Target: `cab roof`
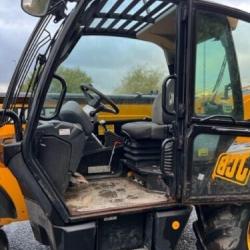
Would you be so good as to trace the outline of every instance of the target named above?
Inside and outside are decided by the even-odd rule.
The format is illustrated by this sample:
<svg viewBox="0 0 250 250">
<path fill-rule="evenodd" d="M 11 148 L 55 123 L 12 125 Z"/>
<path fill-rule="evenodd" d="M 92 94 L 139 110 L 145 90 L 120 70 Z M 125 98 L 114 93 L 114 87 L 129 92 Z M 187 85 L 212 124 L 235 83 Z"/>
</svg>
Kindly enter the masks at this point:
<svg viewBox="0 0 250 250">
<path fill-rule="evenodd" d="M 99 34 L 114 35 L 130 37 L 134 37 L 147 26 L 155 23 L 158 18 L 164 14 L 167 10 L 174 5 L 167 0 L 132 0 L 134 1 L 122 0 L 117 1 L 111 0 L 106 0 L 102 1 L 92 1 L 88 6 L 87 4 L 82 18 L 82 26 L 81 26 L 83 34 Z"/>
</svg>

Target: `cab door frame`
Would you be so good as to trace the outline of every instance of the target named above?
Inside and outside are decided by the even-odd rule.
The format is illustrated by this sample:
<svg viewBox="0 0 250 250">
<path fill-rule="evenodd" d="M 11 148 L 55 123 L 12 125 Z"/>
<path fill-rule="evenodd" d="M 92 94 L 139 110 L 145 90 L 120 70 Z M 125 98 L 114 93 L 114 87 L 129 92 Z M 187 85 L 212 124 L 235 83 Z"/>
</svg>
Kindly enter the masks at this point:
<svg viewBox="0 0 250 250">
<path fill-rule="evenodd" d="M 195 33 L 196 29 L 195 24 L 196 18 L 195 18 L 197 10 L 204 10 L 231 16 L 240 19 L 240 20 L 250 22 L 250 15 L 245 12 L 235 9 L 209 2 L 193 0 L 189 0 L 187 8 L 188 8 L 188 26 L 186 40 L 187 38 L 187 45 L 183 52 L 186 56 L 183 84 L 185 90 L 183 90 L 185 102 L 185 118 L 181 120 L 184 132 L 182 138 L 179 134 L 179 141 L 181 140 L 183 143 L 182 157 L 178 157 L 183 159 L 183 170 L 181 174 L 182 182 L 181 187 L 182 189 L 181 194 L 181 198 L 184 203 L 200 204 L 212 202 L 214 203 L 229 202 L 245 202 L 250 200 L 250 189 L 248 194 L 242 194 L 200 195 L 194 195 L 192 192 L 193 189 L 192 184 L 192 179 L 193 167 L 191 163 L 193 151 L 192 149 L 194 137 L 201 133 L 205 133 L 213 135 L 244 136 L 250 137 L 249 122 L 245 121 L 237 121 L 225 119 L 213 120 L 200 119 L 193 116 L 195 93 L 194 95 L 195 83 L 196 43 Z"/>
</svg>

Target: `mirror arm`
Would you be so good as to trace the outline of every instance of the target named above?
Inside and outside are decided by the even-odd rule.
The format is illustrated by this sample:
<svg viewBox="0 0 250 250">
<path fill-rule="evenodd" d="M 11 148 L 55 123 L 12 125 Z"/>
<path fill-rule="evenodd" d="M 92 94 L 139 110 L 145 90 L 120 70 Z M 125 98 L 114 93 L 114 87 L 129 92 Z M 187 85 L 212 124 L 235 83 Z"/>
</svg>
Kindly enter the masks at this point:
<svg viewBox="0 0 250 250">
<path fill-rule="evenodd" d="M 0 112 L 0 117 L 1 115 L 3 119 L 6 117 L 12 118 L 10 119 L 13 120 L 15 129 L 16 140 L 17 142 L 22 140 L 22 124 L 20 119 L 17 114 L 13 111 L 11 110 L 7 110 L 1 109 Z"/>
</svg>

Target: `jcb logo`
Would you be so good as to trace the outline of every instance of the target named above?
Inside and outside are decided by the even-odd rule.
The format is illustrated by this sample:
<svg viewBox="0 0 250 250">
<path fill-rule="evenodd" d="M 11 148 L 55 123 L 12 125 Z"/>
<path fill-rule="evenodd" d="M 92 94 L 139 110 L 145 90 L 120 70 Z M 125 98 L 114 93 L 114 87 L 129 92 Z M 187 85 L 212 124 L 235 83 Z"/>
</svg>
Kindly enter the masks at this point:
<svg viewBox="0 0 250 250">
<path fill-rule="evenodd" d="M 212 175 L 212 179 L 219 178 L 242 186 L 247 185 L 250 175 L 250 171 L 249 166 L 246 165 L 247 161 L 248 160 L 250 156 L 250 152 L 248 151 L 246 152 L 236 152 L 224 153 L 220 155 L 217 161 L 214 171 Z"/>
</svg>

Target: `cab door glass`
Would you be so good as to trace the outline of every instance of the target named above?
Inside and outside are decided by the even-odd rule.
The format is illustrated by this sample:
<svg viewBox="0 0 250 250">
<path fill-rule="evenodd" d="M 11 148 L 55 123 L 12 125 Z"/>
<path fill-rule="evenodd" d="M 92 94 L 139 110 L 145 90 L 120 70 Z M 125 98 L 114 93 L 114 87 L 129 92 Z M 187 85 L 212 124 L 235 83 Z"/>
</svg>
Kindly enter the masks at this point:
<svg viewBox="0 0 250 250">
<path fill-rule="evenodd" d="M 237 22 L 237 26 L 233 32 L 232 31 L 232 36 L 234 41 L 236 54 L 237 55 L 239 70 L 241 80 L 242 88 L 243 107 L 244 113 L 244 120 L 250 120 L 250 72 L 249 68 L 250 62 L 250 39 L 249 41 L 250 23 L 238 20 Z"/>
<path fill-rule="evenodd" d="M 195 116 L 226 115 L 238 120 L 250 120 L 250 110 L 249 106 L 250 98 L 250 71 L 248 66 L 250 63 L 250 43 L 248 36 L 250 29 L 249 23 L 239 20 L 235 18 L 219 14 L 212 13 L 205 11 L 198 11 L 196 18 L 196 56 L 195 79 L 194 108 L 194 112 Z"/>
<path fill-rule="evenodd" d="M 225 50 L 220 40 L 215 40 L 213 38 L 202 42 L 198 44 L 197 49 L 197 54 L 198 54 L 196 66 L 196 89 L 195 102 L 196 100 L 195 110 L 196 114 L 208 115 L 217 114 L 231 114 L 234 108 L 233 105 L 232 94 L 230 84 L 230 76 L 228 70 L 228 62 L 226 57 Z"/>
</svg>

